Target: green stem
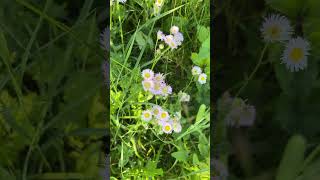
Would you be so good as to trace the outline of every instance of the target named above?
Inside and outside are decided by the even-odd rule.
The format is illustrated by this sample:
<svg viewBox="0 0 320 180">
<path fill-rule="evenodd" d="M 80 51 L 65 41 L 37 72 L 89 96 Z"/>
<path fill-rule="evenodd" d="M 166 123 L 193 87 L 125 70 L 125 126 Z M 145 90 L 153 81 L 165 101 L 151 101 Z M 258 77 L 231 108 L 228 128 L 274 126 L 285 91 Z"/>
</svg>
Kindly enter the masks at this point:
<svg viewBox="0 0 320 180">
<path fill-rule="evenodd" d="M 247 86 L 249 82 L 253 77 L 261 65 L 262 63 L 263 58 L 267 48 L 268 44 L 265 44 L 265 45 L 262 51 L 258 62 L 253 71 L 250 75 L 246 80 L 242 87 L 239 89 L 235 96 L 235 98 L 239 96 L 242 90 Z"/>
</svg>

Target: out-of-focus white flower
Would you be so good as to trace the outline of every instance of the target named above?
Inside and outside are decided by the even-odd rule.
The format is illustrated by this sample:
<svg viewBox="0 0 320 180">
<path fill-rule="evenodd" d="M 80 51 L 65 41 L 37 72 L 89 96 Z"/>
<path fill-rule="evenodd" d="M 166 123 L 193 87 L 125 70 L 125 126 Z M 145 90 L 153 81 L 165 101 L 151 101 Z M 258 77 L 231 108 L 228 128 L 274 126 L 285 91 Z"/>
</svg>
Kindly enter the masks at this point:
<svg viewBox="0 0 320 180">
<path fill-rule="evenodd" d="M 207 79 L 207 75 L 203 73 L 201 73 L 198 78 L 198 82 L 201 84 L 205 84 Z"/>
<path fill-rule="evenodd" d="M 176 34 L 179 32 L 179 27 L 175 26 L 172 26 L 170 29 L 170 33 L 175 35 Z"/>
<path fill-rule="evenodd" d="M 179 95 L 180 99 L 178 100 L 181 102 L 189 102 L 190 100 L 190 95 L 189 95 L 186 93 L 180 91 L 178 95 Z"/>
<path fill-rule="evenodd" d="M 177 42 L 175 41 L 173 35 L 166 35 L 164 40 L 167 45 L 169 45 L 171 49 L 176 49 L 178 46 Z"/>
<path fill-rule="evenodd" d="M 165 40 L 165 36 L 162 31 L 159 30 L 157 33 L 157 39 L 161 40 L 161 41 Z"/>
<path fill-rule="evenodd" d="M 247 127 L 252 126 L 255 120 L 256 114 L 255 108 L 254 107 L 250 105 L 246 105 L 244 101 L 242 99 L 238 98 L 237 98 L 233 100 L 233 101 L 229 111 L 225 118 L 227 125 L 234 127 Z"/>
<path fill-rule="evenodd" d="M 152 119 L 152 112 L 149 110 L 145 110 L 144 112 L 143 110 L 141 117 L 143 120 L 148 122 L 149 121 Z"/>
<path fill-rule="evenodd" d="M 182 43 L 184 39 L 184 38 L 182 34 L 183 33 L 177 32 L 178 33 L 174 34 L 173 38 L 177 44 L 178 46 L 182 45 Z"/>
<path fill-rule="evenodd" d="M 117 0 L 121 3 L 124 3 L 128 0 Z"/>
<path fill-rule="evenodd" d="M 193 66 L 192 70 L 192 74 L 193 76 L 200 75 L 202 72 L 201 68 L 197 66 Z"/>
<path fill-rule="evenodd" d="M 142 71 L 142 76 L 144 79 L 145 80 L 152 80 L 154 77 L 154 72 L 153 71 L 149 69 L 146 69 Z"/>
<path fill-rule="evenodd" d="M 261 28 L 262 35 L 265 41 L 268 42 L 282 41 L 289 40 L 293 31 L 292 26 L 291 28 L 289 20 L 286 17 L 276 14 L 272 14 L 265 18 Z"/>
<path fill-rule="evenodd" d="M 182 128 L 181 124 L 179 123 L 181 122 L 174 121 L 173 124 L 173 128 L 174 132 L 179 133 L 181 132 Z"/>
<path fill-rule="evenodd" d="M 172 87 L 168 85 L 167 86 L 163 86 L 161 90 L 161 94 L 166 97 L 167 96 L 170 94 L 172 94 Z"/>
<path fill-rule="evenodd" d="M 283 64 L 284 62 L 286 66 L 291 72 L 294 72 L 305 69 L 307 66 L 307 57 L 309 54 L 310 47 L 309 42 L 304 39 L 300 37 L 298 37 L 290 40 L 286 45 L 285 49 L 281 58 Z"/>
<path fill-rule="evenodd" d="M 146 91 L 152 91 L 154 87 L 154 82 L 151 80 L 144 80 L 143 82 L 142 80 L 143 89 Z"/>
</svg>

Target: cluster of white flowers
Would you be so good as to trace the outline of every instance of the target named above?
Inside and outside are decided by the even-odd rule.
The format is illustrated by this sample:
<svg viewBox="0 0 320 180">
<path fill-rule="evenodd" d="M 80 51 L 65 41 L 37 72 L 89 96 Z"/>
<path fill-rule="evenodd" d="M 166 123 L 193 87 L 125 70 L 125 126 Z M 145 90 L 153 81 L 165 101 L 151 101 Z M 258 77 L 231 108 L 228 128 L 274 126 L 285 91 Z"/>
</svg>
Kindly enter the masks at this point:
<svg viewBox="0 0 320 180">
<path fill-rule="evenodd" d="M 157 39 L 165 42 L 171 49 L 175 49 L 179 46 L 181 45 L 184 40 L 183 34 L 180 31 L 179 33 L 179 28 L 176 26 L 172 26 L 170 29 L 170 33 L 169 35 L 165 35 L 162 31 L 159 30 L 157 33 Z"/>
<path fill-rule="evenodd" d="M 164 3 L 164 0 L 155 0 L 154 7 L 154 13 L 155 15 L 159 15 L 162 7 Z"/>
<path fill-rule="evenodd" d="M 245 127 L 252 126 L 255 120 L 256 115 L 256 111 L 253 105 L 248 105 L 240 98 L 231 98 L 229 93 L 227 92 L 226 92 L 219 101 L 218 105 L 219 107 L 219 112 L 225 114 L 225 121 L 228 126 L 235 127 Z"/>
<path fill-rule="evenodd" d="M 179 97 L 179 101 L 182 102 L 189 102 L 190 100 L 190 95 L 188 95 L 188 94 L 181 91 L 180 91 L 178 95 Z"/>
<path fill-rule="evenodd" d="M 148 122 L 152 121 L 155 125 L 160 126 L 162 131 L 167 134 L 171 134 L 174 130 L 175 133 L 177 133 L 181 132 L 182 128 L 180 121 L 181 117 L 182 116 L 178 113 L 174 113 L 176 114 L 171 118 L 168 112 L 166 111 L 161 107 L 157 105 L 155 105 L 150 109 L 144 110 L 141 115 L 141 119 L 147 122 Z"/>
<path fill-rule="evenodd" d="M 203 74 L 201 68 L 197 66 L 193 66 L 192 71 L 192 75 L 197 77 L 198 78 L 198 82 L 201 84 L 205 84 L 207 79 L 207 76 L 204 72 Z"/>
<path fill-rule="evenodd" d="M 156 75 L 152 70 L 148 69 L 146 69 L 142 71 L 142 76 L 144 79 L 142 82 L 143 89 L 148 92 L 150 92 L 154 95 L 160 95 L 166 97 L 171 94 L 172 94 L 172 88 L 171 86 L 166 84 L 164 75 L 160 73 L 156 73 Z"/>
<path fill-rule="evenodd" d="M 289 20 L 285 17 L 280 15 L 274 15 L 274 14 L 265 18 L 265 20 L 260 30 L 261 30 L 263 37 L 266 42 L 282 42 L 286 43 L 285 45 L 285 49 L 282 55 L 281 60 L 282 63 L 286 64 L 287 69 L 288 69 L 292 72 L 294 72 L 305 69 L 307 66 L 307 57 L 309 54 L 310 46 L 309 42 L 305 39 L 301 37 L 292 37 L 293 29 L 290 24 Z"/>
</svg>

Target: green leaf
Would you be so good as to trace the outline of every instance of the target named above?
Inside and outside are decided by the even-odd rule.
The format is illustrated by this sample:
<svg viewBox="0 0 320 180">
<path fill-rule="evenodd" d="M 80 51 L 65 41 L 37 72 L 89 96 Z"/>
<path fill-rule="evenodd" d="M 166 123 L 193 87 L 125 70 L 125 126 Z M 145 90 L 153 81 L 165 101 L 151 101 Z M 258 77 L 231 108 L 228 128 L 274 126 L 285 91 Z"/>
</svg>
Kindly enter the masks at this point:
<svg viewBox="0 0 320 180">
<path fill-rule="evenodd" d="M 162 168 L 157 168 L 157 165 L 155 161 L 153 161 L 149 160 L 146 165 L 145 170 L 144 168 L 145 172 L 144 172 L 146 176 L 150 178 L 150 177 L 161 176 L 163 175 L 163 171 Z"/>
<path fill-rule="evenodd" d="M 206 27 L 199 25 L 197 28 L 197 36 L 198 40 L 202 43 L 210 36 L 210 29 Z"/>
<path fill-rule="evenodd" d="M 206 107 L 203 103 L 199 108 L 196 118 L 196 122 L 201 120 L 204 116 L 205 114 Z"/>
<path fill-rule="evenodd" d="M 304 155 L 306 148 L 306 143 L 305 139 L 301 136 L 297 135 L 295 135 L 290 138 L 283 154 L 283 156 L 280 165 L 278 169 L 278 172 L 276 176 L 276 180 L 292 180 L 296 178 L 297 178 L 298 174 L 304 159 Z"/>
<path fill-rule="evenodd" d="M 193 156 L 193 165 L 196 165 L 200 162 L 198 158 L 197 154 L 194 153 Z"/>
<path fill-rule="evenodd" d="M 135 39 L 138 44 L 140 49 L 142 49 L 145 45 L 146 47 L 146 41 L 144 37 L 144 34 L 140 31 L 136 33 L 136 38 Z"/>
<path fill-rule="evenodd" d="M 176 160 L 184 162 L 187 161 L 188 156 L 188 152 L 184 150 L 180 150 L 180 151 L 175 152 L 170 155 L 176 159 Z"/>
</svg>

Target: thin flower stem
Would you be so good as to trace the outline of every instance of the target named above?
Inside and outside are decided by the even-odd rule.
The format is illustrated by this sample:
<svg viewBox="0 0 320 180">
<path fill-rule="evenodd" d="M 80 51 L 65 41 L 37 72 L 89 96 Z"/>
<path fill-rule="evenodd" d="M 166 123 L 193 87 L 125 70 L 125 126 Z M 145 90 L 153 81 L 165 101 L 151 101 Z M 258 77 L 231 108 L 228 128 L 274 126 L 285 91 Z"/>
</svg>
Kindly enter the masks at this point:
<svg viewBox="0 0 320 180">
<path fill-rule="evenodd" d="M 235 98 L 239 96 L 242 90 L 247 86 L 249 82 L 253 77 L 259 68 L 261 66 L 264 55 L 268 46 L 268 43 L 266 43 L 262 51 L 258 62 L 254 69 L 250 75 L 246 80 L 242 86 L 238 91 L 235 96 Z"/>
</svg>

